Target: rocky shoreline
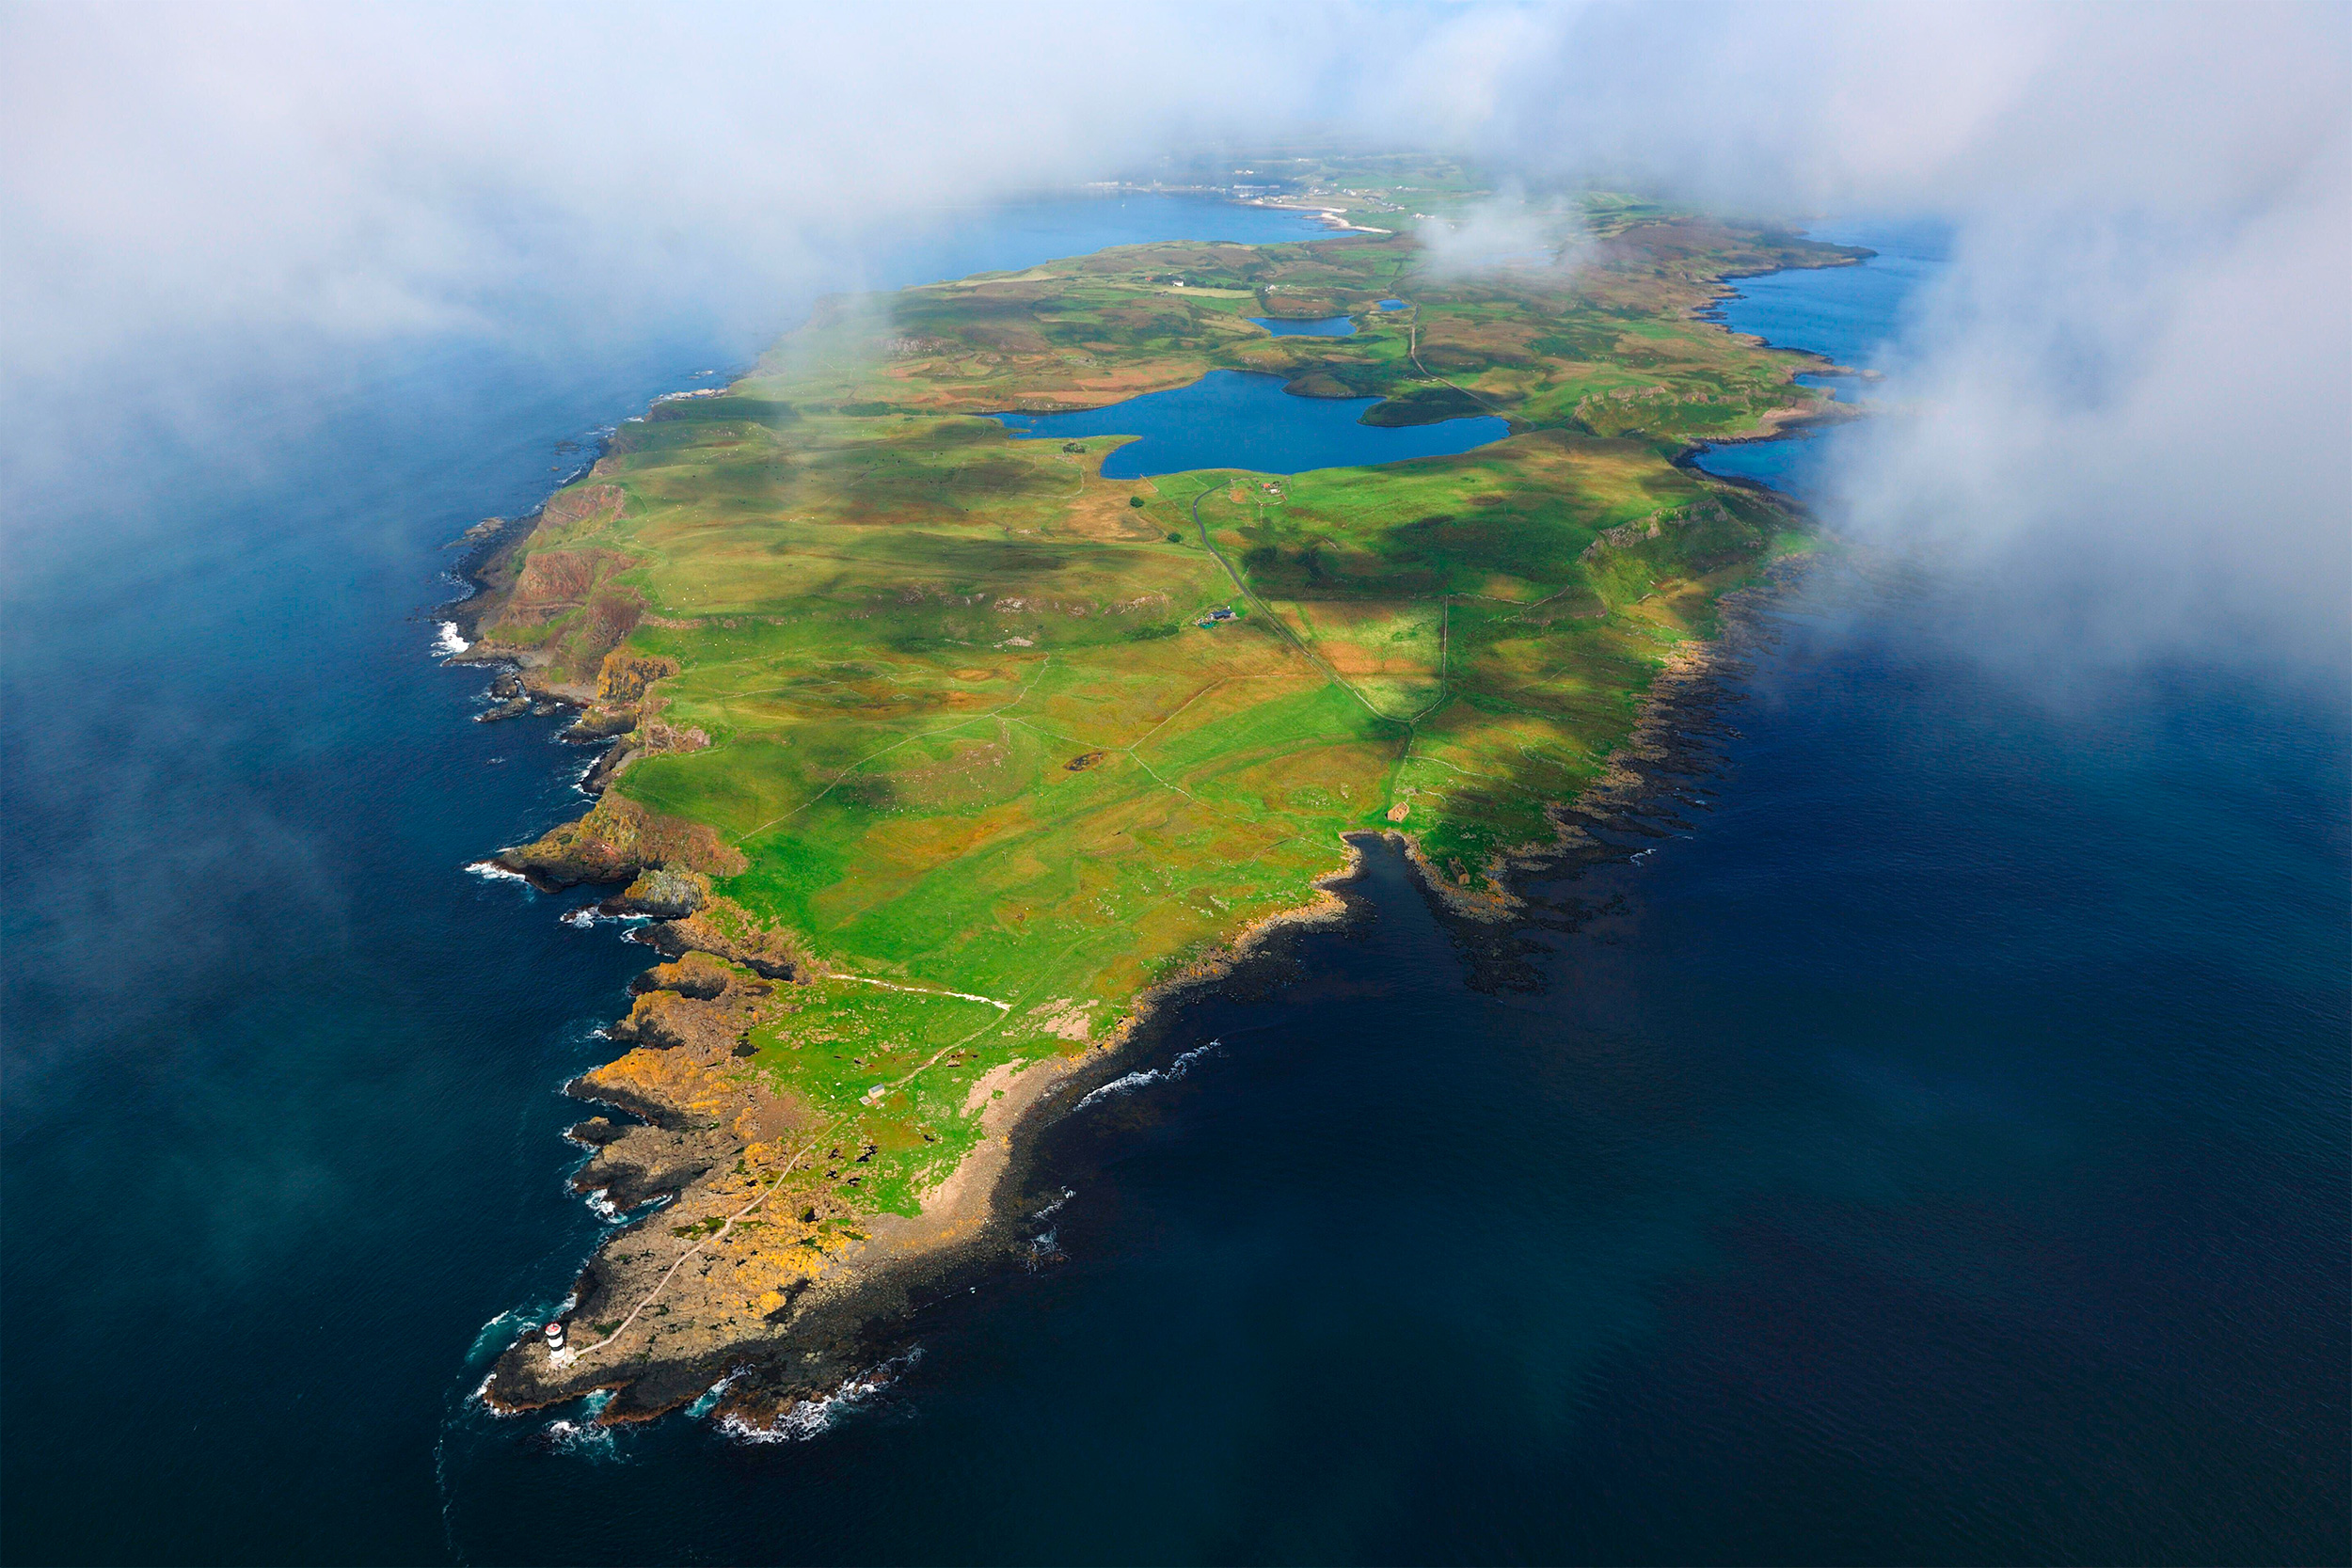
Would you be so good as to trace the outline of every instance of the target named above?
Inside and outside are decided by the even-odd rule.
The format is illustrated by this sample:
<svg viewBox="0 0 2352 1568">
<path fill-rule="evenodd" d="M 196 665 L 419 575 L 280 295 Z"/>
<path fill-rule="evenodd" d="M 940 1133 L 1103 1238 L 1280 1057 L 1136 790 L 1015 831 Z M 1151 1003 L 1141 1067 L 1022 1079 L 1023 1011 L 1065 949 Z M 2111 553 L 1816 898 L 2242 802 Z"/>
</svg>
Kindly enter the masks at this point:
<svg viewBox="0 0 2352 1568">
<path fill-rule="evenodd" d="M 1407 855 L 1424 896 L 1461 945 L 1475 986 L 1521 989 L 1540 984 L 1527 954 L 1531 927 L 1574 928 L 1587 914 L 1573 898 L 1538 899 L 1534 889 L 1689 827 L 1678 814 L 1736 703 L 1737 646 L 1767 585 L 1724 596 L 1716 639 L 1684 645 L 1651 683 L 1631 734 L 1577 799 L 1549 811 L 1553 836 L 1491 857 L 1478 889 L 1438 871 L 1403 827 L 1344 835 L 1345 863 L 1320 880 L 1309 904 L 1260 920 L 1134 999 L 1107 1038 L 994 1069 L 973 1087 L 963 1114 L 978 1121 L 981 1141 L 904 1216 L 861 1202 L 861 1167 L 877 1150 L 855 1132 L 856 1112 L 830 1115 L 740 1070 L 755 1031 L 798 1010 L 796 988 L 847 977 L 715 892 L 713 880 L 742 872 L 744 858 L 709 828 L 657 816 L 605 787 L 637 755 L 707 745 L 699 733 L 665 725 L 658 685 L 675 666 L 626 649 L 627 615 L 557 662 L 532 648 L 475 641 L 485 623 L 584 603 L 595 583 L 567 583 L 516 559 L 539 515 L 487 531 L 465 571 L 482 591 L 439 611 L 470 644 L 452 658 L 496 667 L 485 721 L 567 709 L 576 715 L 562 738 L 607 748 L 581 782 L 596 805 L 534 842 L 499 851 L 493 863 L 543 888 L 606 887 L 603 913 L 645 921 L 631 936 L 664 958 L 637 980 L 631 1011 L 607 1031 L 625 1053 L 564 1086 L 591 1114 L 566 1133 L 587 1154 L 570 1184 L 610 1217 L 628 1219 L 583 1263 L 553 1342 L 533 1323 L 500 1357 L 479 1396 L 491 1410 L 517 1413 L 609 1391 L 595 1418 L 606 1424 L 652 1418 L 715 1390 L 717 1416 L 747 1432 L 766 1432 L 863 1378 L 902 1348 L 924 1300 L 1013 1259 L 1027 1209 L 1019 1183 L 1045 1128 L 1099 1085 L 1166 1049 L 1189 998 L 1267 990 L 1294 972 L 1299 938 L 1355 919 L 1367 847 L 1385 840 Z M 603 506 L 594 467 L 561 504 L 575 511 Z M 1806 406 L 1787 422 L 1846 416 Z"/>
<path fill-rule="evenodd" d="M 1008 1081 L 1018 1093 L 984 1104 L 985 1140 L 912 1220 L 858 1215 L 847 1201 L 812 1200 L 800 1177 L 837 1180 L 860 1159 L 838 1132 L 756 1090 L 714 1103 L 705 1074 L 745 1052 L 749 1030 L 790 1006 L 793 985 L 825 973 L 803 953 L 758 949 L 712 912 L 707 876 L 675 863 L 710 848 L 629 839 L 646 829 L 616 797 L 598 803 L 614 831 L 502 852 L 499 862 L 548 888 L 626 881 L 599 909 L 650 921 L 631 936 L 668 958 L 634 981 L 632 1010 L 608 1032 L 629 1051 L 564 1087 L 598 1111 L 566 1134 L 590 1152 L 570 1185 L 606 1212 L 635 1217 L 588 1259 L 572 1290 L 570 1350 L 551 1353 L 534 1323 L 501 1357 L 481 1396 L 492 1409 L 514 1414 L 610 1390 L 598 1421 L 648 1420 L 720 1387 L 713 1414 L 750 1434 L 771 1431 L 875 1372 L 906 1347 L 922 1304 L 1022 1258 L 1027 1183 L 1009 1179 L 1031 1160 L 1041 1132 L 1096 1087 L 1168 1051 L 1184 1003 L 1209 993 L 1260 994 L 1295 975 L 1300 937 L 1341 927 L 1362 911 L 1354 893 L 1369 845 L 1386 840 L 1408 856 L 1424 896 L 1456 940 L 1479 989 L 1530 989 L 1541 984 L 1527 958 L 1532 929 L 1575 929 L 1591 912 L 1571 896 L 1542 901 L 1533 892 L 1691 827 L 1680 814 L 1724 737 L 1758 607 L 1790 572 L 1787 565 L 1756 586 L 1725 596 L 1717 638 L 1684 648 L 1656 679 L 1634 730 L 1593 785 L 1554 812 L 1555 838 L 1496 857 L 1486 889 L 1472 894 L 1434 872 L 1404 832 L 1348 834 L 1346 863 L 1322 881 L 1311 904 L 1263 920 L 1136 999 L 1125 1023 L 1082 1055 L 1039 1062 Z M 786 1190 L 797 1223 L 866 1226 L 817 1268 L 754 1299 L 741 1275 L 753 1262 L 723 1251 L 629 1244 L 662 1228 L 695 1244 L 763 1221 L 762 1205 Z M 652 1313 L 664 1321 L 660 1343 L 625 1358 L 597 1354 Z M 746 1317 L 745 1301 L 775 1303 Z"/>
<path fill-rule="evenodd" d="M 808 1202 L 797 1221 L 868 1226 L 818 1268 L 771 1292 L 776 1306 L 750 1321 L 732 1308 L 746 1290 L 716 1253 L 683 1274 L 670 1254 L 628 1249 L 626 1237 L 653 1225 L 688 1239 L 705 1227 L 713 1241 L 789 1187 L 789 1209 L 807 1196 L 791 1178 L 827 1164 L 829 1180 L 862 1158 L 834 1126 L 795 1121 L 794 1108 L 753 1089 L 739 1104 L 711 1105 L 699 1074 L 743 1052 L 749 1029 L 791 1005 L 791 982 L 822 977 L 821 967 L 778 963 L 768 979 L 712 954 L 690 915 L 643 927 L 634 939 L 682 955 L 639 977 L 632 1011 L 607 1032 L 631 1051 L 565 1085 L 565 1093 L 632 1119 L 590 1117 L 566 1134 L 592 1152 L 572 1180 L 573 1190 L 621 1214 L 662 1205 L 596 1250 L 573 1287 L 566 1323 L 597 1337 L 552 1353 L 534 1324 L 502 1355 L 481 1392 L 490 1408 L 510 1414 L 613 1389 L 596 1418 L 609 1423 L 651 1418 L 726 1382 L 717 1415 L 750 1429 L 764 1429 L 884 1361 L 917 1297 L 1008 1260 L 1023 1209 L 1004 1177 L 1025 1154 L 1039 1130 L 1157 1040 L 1168 1006 L 1265 962 L 1283 937 L 1344 922 L 1362 851 L 1351 843 L 1347 865 L 1327 879 L 1311 905 L 1268 918 L 1140 997 L 1121 1028 L 1078 1056 L 1042 1060 L 1008 1076 L 1000 1099 L 976 1095 L 985 1138 L 912 1218 L 860 1216 L 846 1203 Z M 647 1309 L 692 1326 L 659 1357 L 598 1358 Z M 639 913 L 660 872 L 645 872 L 601 907 L 613 913 Z M 739 1180 L 707 1179 L 729 1161 Z M 806 1141 L 779 1162 L 774 1156 L 797 1137 Z"/>
</svg>

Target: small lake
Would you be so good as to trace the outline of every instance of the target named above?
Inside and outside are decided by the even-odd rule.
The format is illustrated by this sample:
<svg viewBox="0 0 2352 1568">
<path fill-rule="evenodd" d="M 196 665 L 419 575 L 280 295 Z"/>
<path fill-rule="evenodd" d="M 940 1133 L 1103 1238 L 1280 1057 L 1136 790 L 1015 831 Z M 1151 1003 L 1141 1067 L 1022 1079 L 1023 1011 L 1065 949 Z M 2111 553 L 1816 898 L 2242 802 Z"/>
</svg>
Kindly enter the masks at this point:
<svg viewBox="0 0 2352 1568">
<path fill-rule="evenodd" d="M 1377 302 L 1379 309 L 1386 311 L 1399 310 L 1408 308 L 1408 303 L 1400 299 L 1384 299 Z"/>
<path fill-rule="evenodd" d="M 1362 424 L 1359 418 L 1380 399 L 1315 399 L 1291 395 L 1278 375 L 1217 370 L 1186 387 L 1145 395 L 1100 409 L 1042 415 L 1005 414 L 994 416 L 1019 437 L 1068 439 L 1106 435 L 1136 436 L 1104 458 L 1104 477 L 1127 480 L 1215 467 L 1284 474 L 1331 467 L 1376 465 L 1467 451 L 1501 439 L 1508 434 L 1508 421 L 1494 416 L 1465 417 L 1429 425 L 1391 428 Z"/>
<path fill-rule="evenodd" d="M 1278 336 L 1343 337 L 1355 335 L 1357 329 L 1351 319 L 1344 315 L 1313 319 L 1247 318 Z"/>
</svg>

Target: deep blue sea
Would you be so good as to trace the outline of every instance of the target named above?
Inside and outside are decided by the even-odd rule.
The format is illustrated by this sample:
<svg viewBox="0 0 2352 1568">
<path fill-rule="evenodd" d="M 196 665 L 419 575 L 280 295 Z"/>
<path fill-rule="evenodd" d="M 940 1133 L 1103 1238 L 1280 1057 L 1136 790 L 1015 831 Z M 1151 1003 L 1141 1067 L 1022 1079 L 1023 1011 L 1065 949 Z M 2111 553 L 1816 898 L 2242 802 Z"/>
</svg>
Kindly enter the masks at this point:
<svg viewBox="0 0 2352 1568">
<path fill-rule="evenodd" d="M 1007 1272 L 918 1316 L 904 1375 L 803 1441 L 748 1446 L 684 1418 L 598 1438 L 470 1404 L 504 1313 L 558 1296 L 600 1227 L 565 1191 L 564 1079 L 596 1060 L 644 951 L 557 922 L 569 905 L 459 869 L 582 808 L 551 721 L 470 724 L 484 679 L 430 657 L 442 543 L 480 515 L 528 507 L 579 455 L 559 448 L 758 346 L 690 334 L 372 358 L 326 404 L 243 415 L 280 439 L 262 469 L 150 474 L 138 515 L 60 509 L 8 575 L 0 735 L 7 883 L 0 1148 L 0 1555 L 11 1561 L 1279 1560 L 1698 1562 L 2344 1561 L 2352 1553 L 2347 952 L 2352 952 L 2352 721 L 2339 690 L 2181 667 L 2061 709 L 1953 651 L 1931 578 L 1835 561 L 1771 613 L 1728 736 L 1675 837 L 1564 889 L 1594 917 L 1530 939 L 1536 989 L 1484 992 L 1390 857 L 1371 864 L 1372 921 L 1306 947 L 1302 977 L 1267 999 L 1198 1004 L 1157 1052 L 1184 1069 L 1058 1124 L 1029 1178 L 1061 1263 Z M 1265 210 L 1133 201 L 1025 208 L 877 266 L 871 281 L 915 280 L 1147 238 L 1304 236 L 1312 226 Z M 1863 367 L 1937 255 L 1923 230 L 1856 230 L 1878 262 L 1742 284 L 1734 325 Z M 1708 459 L 1804 487 L 1836 460 L 1836 436 Z"/>
</svg>

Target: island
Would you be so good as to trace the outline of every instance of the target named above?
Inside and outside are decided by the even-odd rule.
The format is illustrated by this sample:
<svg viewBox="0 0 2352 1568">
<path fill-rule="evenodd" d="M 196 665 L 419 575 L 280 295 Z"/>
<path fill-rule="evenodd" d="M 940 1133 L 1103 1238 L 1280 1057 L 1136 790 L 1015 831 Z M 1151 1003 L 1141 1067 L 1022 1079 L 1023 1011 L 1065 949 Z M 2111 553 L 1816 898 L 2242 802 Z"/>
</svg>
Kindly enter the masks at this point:
<svg viewBox="0 0 2352 1568">
<path fill-rule="evenodd" d="M 1124 1069 L 1169 999 L 1226 975 L 1284 925 L 1341 919 L 1346 873 L 1369 834 L 1400 843 L 1452 921 L 1509 922 L 1521 872 L 1587 847 L 1590 803 L 1662 691 L 1698 664 L 1724 601 L 1804 538 L 1787 503 L 1681 462 L 1701 442 L 1755 437 L 1834 411 L 1795 375 L 1820 362 L 1737 336 L 1708 316 L 1731 277 L 1862 256 L 1777 230 L 1596 196 L 1553 208 L 1567 250 L 1447 268 L 1400 216 L 1461 210 L 1476 190 L 1373 167 L 1296 198 L 1332 215 L 1332 236 L 1304 243 L 1146 245 L 874 296 L 831 298 L 731 386 L 666 399 L 619 430 L 590 471 L 486 546 L 461 657 L 501 667 L 501 713 L 567 704 L 573 737 L 602 741 L 593 810 L 497 862 L 549 889 L 595 883 L 660 957 L 610 1033 L 617 1054 L 569 1087 L 596 1110 L 569 1133 L 591 1151 L 574 1185 L 617 1216 L 560 1313 L 501 1356 L 481 1396 L 505 1412 L 598 1395 L 597 1419 L 645 1419 L 723 1386 L 722 1409 L 757 1424 L 854 1376 L 926 1283 L 1005 1251 L 1003 1179 L 1025 1132 Z M 1482 420 L 1483 445 L 1369 466 L 1140 472 L 1124 433 L 1059 436 L 1051 417 L 1181 390 L 1219 372 L 1268 378 L 1293 404 L 1378 433 Z"/>
</svg>

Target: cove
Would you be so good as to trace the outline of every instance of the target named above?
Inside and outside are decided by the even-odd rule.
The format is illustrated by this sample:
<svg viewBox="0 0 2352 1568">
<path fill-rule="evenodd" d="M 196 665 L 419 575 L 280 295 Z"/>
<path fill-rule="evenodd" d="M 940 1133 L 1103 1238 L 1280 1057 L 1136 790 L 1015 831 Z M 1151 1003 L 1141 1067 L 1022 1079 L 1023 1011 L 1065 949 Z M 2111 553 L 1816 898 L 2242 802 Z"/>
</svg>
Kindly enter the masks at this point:
<svg viewBox="0 0 2352 1568">
<path fill-rule="evenodd" d="M 1949 233 L 1941 224 L 1914 220 L 1846 225 L 1826 237 L 1871 250 L 1869 261 L 1860 267 L 1797 270 L 1741 278 L 1712 314 L 1733 330 L 1828 356 L 1840 370 L 1800 373 L 1801 384 L 1828 388 L 1837 402 L 1852 404 L 1887 393 L 1886 382 L 1864 378 L 1866 371 L 1875 376 L 1890 338 L 1914 295 L 1948 265 Z M 1866 426 L 1835 424 L 1772 440 L 1709 444 L 1694 461 L 1710 475 L 1758 482 L 1818 507 L 1835 504 L 1836 480 Z"/>
<path fill-rule="evenodd" d="M 1467 451 L 1501 439 L 1509 433 L 1506 420 L 1490 416 L 1460 418 L 1430 425 L 1396 428 L 1364 425 L 1359 418 L 1377 399 L 1324 400 L 1291 395 L 1279 376 L 1216 370 L 1187 387 L 1145 395 L 1100 409 L 1041 415 L 1011 413 L 994 416 L 1020 438 L 1066 438 L 1126 434 L 1139 437 L 1111 451 L 1101 469 L 1105 478 L 1131 479 L 1209 468 L 1237 468 L 1284 475 L 1328 467 L 1370 466 Z"/>
</svg>

